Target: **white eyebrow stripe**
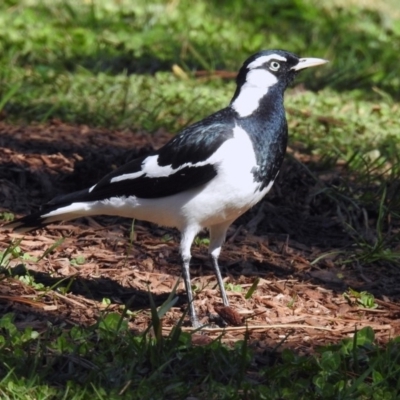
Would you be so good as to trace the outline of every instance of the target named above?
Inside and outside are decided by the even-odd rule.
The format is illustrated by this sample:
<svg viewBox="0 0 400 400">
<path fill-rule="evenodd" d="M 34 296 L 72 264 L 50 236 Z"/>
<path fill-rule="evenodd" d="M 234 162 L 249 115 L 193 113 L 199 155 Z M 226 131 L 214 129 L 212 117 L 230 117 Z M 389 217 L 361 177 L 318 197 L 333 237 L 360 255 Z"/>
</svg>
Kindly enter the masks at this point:
<svg viewBox="0 0 400 400">
<path fill-rule="evenodd" d="M 258 58 L 254 61 L 248 65 L 248 69 L 258 68 L 267 62 L 272 59 L 278 60 L 286 62 L 287 60 L 286 58 L 277 54 L 271 54 L 273 55 L 263 56 Z"/>
</svg>

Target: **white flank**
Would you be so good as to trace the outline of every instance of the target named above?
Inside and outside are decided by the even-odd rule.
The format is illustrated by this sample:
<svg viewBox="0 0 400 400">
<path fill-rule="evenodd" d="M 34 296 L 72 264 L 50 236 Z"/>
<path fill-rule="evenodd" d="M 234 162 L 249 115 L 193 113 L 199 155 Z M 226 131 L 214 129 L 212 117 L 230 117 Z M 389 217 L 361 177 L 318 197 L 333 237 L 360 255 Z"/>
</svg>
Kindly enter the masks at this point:
<svg viewBox="0 0 400 400">
<path fill-rule="evenodd" d="M 248 65 L 248 69 L 258 68 L 259 67 L 271 60 L 278 60 L 286 62 L 288 60 L 284 57 L 276 54 L 272 54 L 267 56 L 262 56 L 258 58 L 254 61 Z"/>
<path fill-rule="evenodd" d="M 272 180 L 272 182 L 271 180 L 267 186 L 266 186 L 264 190 L 266 190 L 266 192 L 267 194 L 272 187 L 274 183 L 274 180 Z"/>
<path fill-rule="evenodd" d="M 231 105 L 234 110 L 238 113 L 240 117 L 245 117 L 250 115 L 258 108 L 260 100 L 267 94 L 269 88 L 278 82 L 276 76 L 266 70 L 261 69 L 249 70 L 246 77 L 246 81 L 243 85 L 238 96 Z"/>
</svg>

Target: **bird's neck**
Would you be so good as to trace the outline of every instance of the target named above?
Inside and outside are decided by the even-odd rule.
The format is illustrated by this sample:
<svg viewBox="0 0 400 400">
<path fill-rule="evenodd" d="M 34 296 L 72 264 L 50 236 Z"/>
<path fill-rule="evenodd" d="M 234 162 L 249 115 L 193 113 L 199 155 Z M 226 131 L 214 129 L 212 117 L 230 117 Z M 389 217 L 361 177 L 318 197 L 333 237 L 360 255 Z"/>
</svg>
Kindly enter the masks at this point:
<svg viewBox="0 0 400 400">
<path fill-rule="evenodd" d="M 248 128 L 247 130 L 251 136 L 253 135 L 257 136 L 259 135 L 272 137 L 281 135 L 282 128 L 286 127 L 286 120 L 284 106 L 284 89 L 278 85 L 267 87 L 253 86 L 244 84 L 235 94 L 230 104 L 230 108 L 235 112 L 236 118 L 239 124 L 245 124 Z"/>
<path fill-rule="evenodd" d="M 238 82 L 236 90 L 229 106 L 242 118 L 248 117 L 257 112 L 260 107 L 263 108 L 263 103 L 267 103 L 269 98 L 283 107 L 283 95 L 285 88 L 283 82 L 279 82 L 275 76 L 265 71 L 260 70 L 258 71 L 252 71 L 247 74 L 246 80 L 238 79 Z"/>
<path fill-rule="evenodd" d="M 286 149 L 288 136 L 288 132 L 283 101 L 283 91 L 278 87 L 272 87 L 262 96 L 252 99 L 250 95 L 254 89 L 246 88 L 245 94 L 249 101 L 247 108 L 241 91 L 231 103 L 230 107 L 235 111 L 237 116 L 236 123 L 244 129 L 249 135 L 252 141 L 257 161 L 258 169 L 255 173 L 255 179 L 261 183 L 261 188 L 267 186 L 276 176 L 282 163 Z M 254 91 L 253 94 L 257 95 L 258 91 Z M 242 111 L 242 118 L 239 111 Z M 243 108 L 239 109 L 240 104 Z M 246 114 L 251 110 L 251 113 Z"/>
</svg>

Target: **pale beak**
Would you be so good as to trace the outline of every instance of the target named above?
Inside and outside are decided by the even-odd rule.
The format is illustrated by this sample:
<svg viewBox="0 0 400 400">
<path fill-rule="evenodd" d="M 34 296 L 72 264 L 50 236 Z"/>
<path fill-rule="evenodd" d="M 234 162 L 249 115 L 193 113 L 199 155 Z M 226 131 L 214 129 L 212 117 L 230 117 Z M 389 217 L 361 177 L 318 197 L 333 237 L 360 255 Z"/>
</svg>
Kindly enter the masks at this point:
<svg viewBox="0 0 400 400">
<path fill-rule="evenodd" d="M 330 62 L 328 60 L 316 58 L 300 58 L 298 64 L 291 68 L 291 70 L 298 71 L 303 69 L 320 65 Z"/>
</svg>

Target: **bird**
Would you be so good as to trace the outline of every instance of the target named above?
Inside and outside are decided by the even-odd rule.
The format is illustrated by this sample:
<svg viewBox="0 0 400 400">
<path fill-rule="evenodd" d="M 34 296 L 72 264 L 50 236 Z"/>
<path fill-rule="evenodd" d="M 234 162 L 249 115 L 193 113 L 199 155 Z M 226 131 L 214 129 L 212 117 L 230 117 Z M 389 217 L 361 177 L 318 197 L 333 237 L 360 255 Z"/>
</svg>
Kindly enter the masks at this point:
<svg viewBox="0 0 400 400">
<path fill-rule="evenodd" d="M 210 236 L 208 252 L 213 266 L 224 306 L 229 307 L 229 302 L 224 286 L 218 260 L 229 226 L 240 216 L 261 200 L 271 188 L 279 172 L 286 150 L 288 138 L 288 129 L 284 106 L 284 92 L 301 70 L 324 64 L 329 61 L 319 58 L 301 58 L 288 50 L 261 50 L 252 55 L 244 62 L 237 75 L 235 92 L 228 106 L 183 129 L 162 147 L 145 156 L 133 160 L 106 175 L 96 184 L 86 189 L 56 197 L 42 207 L 39 211 L 8 223 L 1 229 L 10 229 L 22 233 L 40 228 L 50 223 L 88 216 L 105 215 L 125 217 L 152 222 L 162 226 L 177 228 L 180 232 L 180 253 L 182 264 L 182 272 L 188 303 L 190 322 L 195 329 L 201 326 L 195 307 L 190 276 L 191 246 L 198 233 L 206 227 Z"/>
</svg>

